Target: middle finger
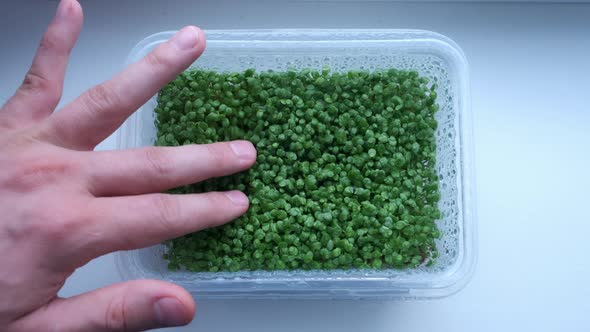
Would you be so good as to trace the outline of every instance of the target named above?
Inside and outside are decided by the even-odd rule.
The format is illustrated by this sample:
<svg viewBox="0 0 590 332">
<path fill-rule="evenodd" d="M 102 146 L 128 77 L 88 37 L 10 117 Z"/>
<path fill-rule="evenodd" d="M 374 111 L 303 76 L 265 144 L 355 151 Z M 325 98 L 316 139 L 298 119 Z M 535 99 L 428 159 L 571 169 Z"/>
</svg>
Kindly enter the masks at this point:
<svg viewBox="0 0 590 332">
<path fill-rule="evenodd" d="M 102 151 L 89 153 L 87 171 L 90 192 L 96 196 L 134 195 L 161 191 L 175 187 L 202 181 L 209 178 L 223 176 L 244 170 L 252 166 L 256 158 L 256 151 L 252 143 L 245 141 L 228 142 L 198 145 L 189 145 L 173 147 L 152 147 L 121 151 Z"/>
</svg>

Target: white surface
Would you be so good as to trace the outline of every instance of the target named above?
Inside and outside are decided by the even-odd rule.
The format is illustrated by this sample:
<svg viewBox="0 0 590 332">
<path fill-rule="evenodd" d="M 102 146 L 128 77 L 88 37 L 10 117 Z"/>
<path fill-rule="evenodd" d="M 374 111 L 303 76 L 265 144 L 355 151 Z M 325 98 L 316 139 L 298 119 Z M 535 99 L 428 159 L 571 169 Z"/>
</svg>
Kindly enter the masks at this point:
<svg viewBox="0 0 590 332">
<path fill-rule="evenodd" d="M 84 1 L 86 24 L 79 43 L 74 51 L 66 80 L 64 102 L 69 101 L 89 86 L 109 77 L 121 68 L 124 57 L 137 41 L 149 34 L 191 23 L 212 29 L 233 28 L 311 27 L 322 28 L 422 28 L 444 33 L 461 45 L 470 61 L 475 128 L 479 210 L 479 264 L 472 281 L 463 291 L 447 299 L 431 301 L 384 303 L 285 301 L 281 302 L 198 302 L 197 316 L 192 325 L 179 331 L 484 331 L 587 331 L 590 326 L 590 317 L 587 313 L 587 300 L 590 296 L 590 261 L 586 255 L 590 250 L 590 209 L 587 204 L 590 181 L 590 105 L 588 98 L 590 67 L 590 4 L 462 4 L 367 2 L 244 1 L 231 5 L 224 0 L 213 1 L 179 1 L 159 4 L 154 1 Z M 56 2 L 29 0 L 2 6 L 0 13 L 0 102 L 9 97 L 29 65 L 37 40 L 51 16 Z M 74 274 L 63 289 L 62 295 L 67 296 L 119 281 L 110 255 L 92 262 Z M 114 143 L 110 138 L 100 148 L 112 148 Z"/>
</svg>

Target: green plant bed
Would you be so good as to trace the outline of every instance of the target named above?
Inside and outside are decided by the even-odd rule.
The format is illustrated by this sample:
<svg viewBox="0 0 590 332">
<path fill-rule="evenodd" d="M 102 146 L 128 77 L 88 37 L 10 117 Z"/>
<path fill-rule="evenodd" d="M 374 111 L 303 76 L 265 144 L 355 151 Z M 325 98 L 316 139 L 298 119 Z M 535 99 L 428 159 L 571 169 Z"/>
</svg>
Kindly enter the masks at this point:
<svg viewBox="0 0 590 332">
<path fill-rule="evenodd" d="M 437 256 L 435 241 L 440 235 L 435 223 L 440 217 L 438 178 L 435 168 L 436 152 L 435 132 L 437 125 L 434 115 L 437 110 L 435 87 L 415 72 L 394 69 L 374 72 L 354 71 L 342 73 L 308 70 L 258 73 L 251 69 L 236 74 L 192 69 L 181 75 L 160 91 L 156 108 L 157 146 L 167 146 L 245 139 L 257 146 L 258 160 L 250 170 L 234 175 L 174 189 L 173 193 L 192 193 L 235 189 L 244 191 L 250 197 L 251 207 L 245 215 L 226 225 L 177 238 L 168 242 L 169 251 L 166 255 L 170 269 L 184 268 L 190 271 L 213 271 L 319 269 L 364 269 L 409 268 L 433 263 Z"/>
</svg>

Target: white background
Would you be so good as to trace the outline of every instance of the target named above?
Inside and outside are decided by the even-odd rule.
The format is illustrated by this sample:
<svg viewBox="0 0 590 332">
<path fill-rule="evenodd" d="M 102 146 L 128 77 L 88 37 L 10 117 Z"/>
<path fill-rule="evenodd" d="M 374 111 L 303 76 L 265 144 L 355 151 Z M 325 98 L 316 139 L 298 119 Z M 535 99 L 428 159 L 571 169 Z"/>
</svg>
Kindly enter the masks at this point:
<svg viewBox="0 0 590 332">
<path fill-rule="evenodd" d="M 121 69 L 124 59 L 135 43 L 151 33 L 178 28 L 185 24 L 196 24 L 208 29 L 251 28 L 419 28 L 440 32 L 452 38 L 464 49 L 471 66 L 472 106 L 474 111 L 479 215 L 479 263 L 471 283 L 458 294 L 442 300 L 384 303 L 358 302 L 276 301 L 198 302 L 197 315 L 192 325 L 179 331 L 576 331 L 590 331 L 590 318 L 587 301 L 590 296 L 590 170 L 590 4 L 504 3 L 463 3 L 371 1 L 249 1 L 234 2 L 218 1 L 82 1 L 85 11 L 85 26 L 68 68 L 62 104 L 72 99 L 88 87 L 108 78 Z M 0 102 L 5 101 L 18 85 L 29 64 L 40 35 L 51 18 L 56 1 L 2 1 L 0 8 Z M 60 295 L 68 296 L 120 281 L 111 256 L 107 255 L 78 270 L 69 280 Z M 110 137 L 99 148 L 114 149 L 114 140 Z"/>
</svg>

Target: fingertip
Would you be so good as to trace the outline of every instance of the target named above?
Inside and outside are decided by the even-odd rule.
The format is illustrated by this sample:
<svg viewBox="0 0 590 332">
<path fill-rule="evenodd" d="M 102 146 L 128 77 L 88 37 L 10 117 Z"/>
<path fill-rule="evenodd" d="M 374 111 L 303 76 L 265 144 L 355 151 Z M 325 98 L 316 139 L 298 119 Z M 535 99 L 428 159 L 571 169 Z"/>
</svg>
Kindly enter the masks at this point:
<svg viewBox="0 0 590 332">
<path fill-rule="evenodd" d="M 197 36 L 196 51 L 197 57 L 200 57 L 201 55 L 204 51 L 206 47 L 206 35 L 204 31 L 200 27 L 192 25 L 190 25 L 186 27 L 188 27 L 196 32 Z"/>
<path fill-rule="evenodd" d="M 75 0 L 61 0 L 58 5 L 56 12 L 56 20 L 73 19 L 82 18 L 83 14 L 82 8 L 79 2 Z"/>
<path fill-rule="evenodd" d="M 189 30 L 196 34 L 200 37 L 202 37 L 202 32 L 200 28 L 194 25 L 187 25 L 182 28 L 181 31 L 184 30 Z"/>
<path fill-rule="evenodd" d="M 80 3 L 76 0 L 72 0 L 72 12 L 73 12 L 75 16 L 79 17 L 81 20 L 83 17 L 83 9 Z"/>
<path fill-rule="evenodd" d="M 204 46 L 206 43 L 206 35 L 204 31 L 200 27 L 192 25 L 189 25 L 185 27 L 188 28 L 192 29 L 197 32 L 198 38 L 198 43 L 197 41 L 198 46 Z"/>
<path fill-rule="evenodd" d="M 149 312 L 149 306 L 144 308 L 148 311 L 143 311 L 145 322 L 150 321 L 148 317 L 152 317 L 151 321 L 158 326 L 151 327 L 163 327 L 180 326 L 188 324 L 193 320 L 195 312 L 195 305 L 192 296 L 183 288 L 175 284 L 158 280 L 138 280 L 129 283 L 128 285 L 132 286 L 135 297 L 140 302 L 141 293 L 143 292 L 144 299 L 148 301 L 146 304 L 151 303 L 152 313 Z M 134 304 L 135 307 L 141 311 L 140 304 Z M 141 313 L 137 318 L 141 318 Z"/>
<path fill-rule="evenodd" d="M 251 150 L 253 151 L 252 154 L 255 160 L 257 156 L 257 150 L 255 146 L 251 141 L 246 140 L 242 141 L 244 142 L 248 145 L 249 145 Z"/>
<path fill-rule="evenodd" d="M 200 39 L 203 50 L 206 46 L 206 42 L 207 38 L 205 31 L 199 28 L 199 32 L 201 37 Z"/>
<path fill-rule="evenodd" d="M 180 326 L 188 324 L 192 321 L 192 315 L 188 314 L 184 305 L 177 298 L 173 297 L 164 297 L 157 300 L 154 304 L 154 313 L 156 320 L 157 324 L 161 327 L 165 327 Z"/>
<path fill-rule="evenodd" d="M 76 0 L 63 0 L 65 1 L 69 1 L 70 3 L 70 7 L 72 12 L 76 14 L 81 14 L 82 12 L 82 7 L 80 3 Z"/>
<path fill-rule="evenodd" d="M 186 51 L 198 50 L 201 49 L 201 41 L 204 37 L 203 33 L 198 27 L 194 26 L 185 26 L 176 33 L 170 40 L 179 50 Z"/>
<path fill-rule="evenodd" d="M 175 292 L 174 294 L 177 298 L 183 305 L 187 313 L 189 317 L 190 315 L 190 320 L 192 320 L 195 314 L 196 310 L 196 305 L 194 300 L 191 294 L 185 289 L 184 288 L 174 284 L 170 285 L 175 288 Z"/>
<path fill-rule="evenodd" d="M 232 204 L 243 207 L 245 206 L 245 207 L 249 206 L 249 200 L 247 196 L 243 193 L 241 191 L 233 190 L 234 191 L 229 191 L 224 193 L 227 198 L 232 202 Z"/>
<path fill-rule="evenodd" d="M 157 299 L 154 303 L 154 313 L 156 320 L 160 326 L 165 327 L 188 325 L 193 320 L 195 313 L 195 304 L 193 298 L 185 289 L 173 284 L 167 284 L 170 288 L 167 294 Z"/>
<path fill-rule="evenodd" d="M 242 165 L 247 167 L 251 167 L 255 163 L 257 155 L 257 151 L 253 144 L 249 141 L 243 140 L 238 140 L 230 142 L 230 146 L 235 155 L 239 158 Z"/>
</svg>

